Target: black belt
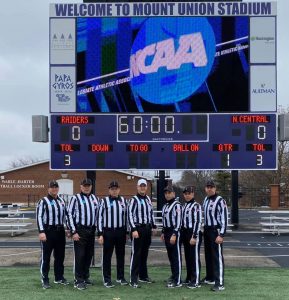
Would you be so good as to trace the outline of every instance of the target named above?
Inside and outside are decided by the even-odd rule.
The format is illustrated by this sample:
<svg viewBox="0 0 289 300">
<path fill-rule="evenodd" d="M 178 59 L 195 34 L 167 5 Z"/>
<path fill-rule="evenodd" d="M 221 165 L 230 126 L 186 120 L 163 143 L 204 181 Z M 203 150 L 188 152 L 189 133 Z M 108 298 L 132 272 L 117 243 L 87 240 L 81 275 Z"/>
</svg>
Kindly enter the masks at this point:
<svg viewBox="0 0 289 300">
<path fill-rule="evenodd" d="M 45 224 L 44 229 L 48 231 L 53 230 L 59 231 L 64 230 L 64 226 L 62 225 L 46 225 Z"/>
<path fill-rule="evenodd" d="M 126 230 L 126 227 L 111 228 L 105 227 L 102 229 L 106 231 L 123 230 Z"/>
<path fill-rule="evenodd" d="M 162 229 L 166 232 L 170 232 L 175 230 L 175 228 L 173 227 L 165 227 Z"/>
<path fill-rule="evenodd" d="M 204 229 L 209 230 L 221 229 L 221 227 L 217 225 L 215 226 L 206 226 L 205 224 Z"/>
<path fill-rule="evenodd" d="M 152 225 L 150 224 L 135 224 L 136 227 L 141 227 L 148 228 L 152 228 Z"/>
<path fill-rule="evenodd" d="M 93 230 L 97 229 L 96 228 L 96 226 L 94 225 L 90 226 L 80 225 L 82 224 L 77 224 L 76 227 L 76 229 Z"/>
</svg>

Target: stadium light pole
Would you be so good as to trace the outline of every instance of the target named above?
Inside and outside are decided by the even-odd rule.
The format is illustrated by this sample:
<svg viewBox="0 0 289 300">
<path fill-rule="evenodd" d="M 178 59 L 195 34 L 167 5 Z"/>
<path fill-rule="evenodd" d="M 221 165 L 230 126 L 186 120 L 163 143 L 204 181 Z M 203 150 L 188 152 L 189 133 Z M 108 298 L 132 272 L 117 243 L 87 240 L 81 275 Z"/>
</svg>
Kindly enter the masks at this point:
<svg viewBox="0 0 289 300">
<path fill-rule="evenodd" d="M 231 197 L 232 201 L 231 206 L 231 222 L 234 226 L 235 229 L 237 229 L 239 224 L 239 216 L 238 203 L 239 197 L 238 190 L 238 170 L 235 170 L 231 171 L 231 179 L 232 177 L 231 184 Z"/>
</svg>

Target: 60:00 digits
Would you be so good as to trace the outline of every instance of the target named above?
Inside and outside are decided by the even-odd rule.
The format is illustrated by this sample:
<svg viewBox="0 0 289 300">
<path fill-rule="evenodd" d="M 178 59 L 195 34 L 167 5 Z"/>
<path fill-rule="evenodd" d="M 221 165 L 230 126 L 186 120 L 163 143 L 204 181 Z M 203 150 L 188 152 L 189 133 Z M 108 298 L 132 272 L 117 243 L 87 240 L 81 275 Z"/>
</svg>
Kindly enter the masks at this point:
<svg viewBox="0 0 289 300">
<path fill-rule="evenodd" d="M 174 116 L 165 116 L 163 121 L 161 121 L 161 117 L 159 116 L 151 116 L 147 122 L 146 120 L 145 124 L 142 116 L 134 116 L 132 119 L 132 124 L 129 124 L 129 117 L 127 116 L 120 116 L 118 119 L 118 130 L 119 134 L 125 134 L 131 132 L 136 134 L 140 134 L 144 132 L 144 128 L 150 128 L 150 133 L 155 134 L 157 134 L 161 132 L 162 128 L 164 129 L 163 133 L 169 134 L 173 134 L 175 131 L 175 121 Z"/>
</svg>

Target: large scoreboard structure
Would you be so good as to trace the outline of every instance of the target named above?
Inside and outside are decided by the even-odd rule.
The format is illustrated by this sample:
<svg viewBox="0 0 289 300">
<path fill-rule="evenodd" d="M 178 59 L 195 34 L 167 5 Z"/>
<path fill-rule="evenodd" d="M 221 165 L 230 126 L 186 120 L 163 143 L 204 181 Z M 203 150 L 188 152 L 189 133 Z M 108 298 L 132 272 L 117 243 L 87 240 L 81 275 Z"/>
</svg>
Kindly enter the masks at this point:
<svg viewBox="0 0 289 300">
<path fill-rule="evenodd" d="M 168 2 L 139 3 L 106 3 L 50 4 L 50 101 L 51 169 L 99 170 L 104 169 L 194 169 L 198 170 L 211 169 L 243 170 L 256 169 L 277 169 L 276 17 L 276 2 Z"/>
</svg>

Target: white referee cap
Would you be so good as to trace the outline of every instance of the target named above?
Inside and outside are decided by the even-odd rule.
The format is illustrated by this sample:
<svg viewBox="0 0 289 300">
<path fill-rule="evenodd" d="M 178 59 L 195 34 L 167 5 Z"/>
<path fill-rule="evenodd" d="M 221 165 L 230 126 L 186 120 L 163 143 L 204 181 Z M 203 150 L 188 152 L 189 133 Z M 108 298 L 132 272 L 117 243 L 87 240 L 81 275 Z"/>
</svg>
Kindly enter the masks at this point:
<svg viewBox="0 0 289 300">
<path fill-rule="evenodd" d="M 147 181 L 144 179 L 139 179 L 137 183 L 138 186 L 143 185 L 141 184 L 147 185 Z"/>
</svg>

